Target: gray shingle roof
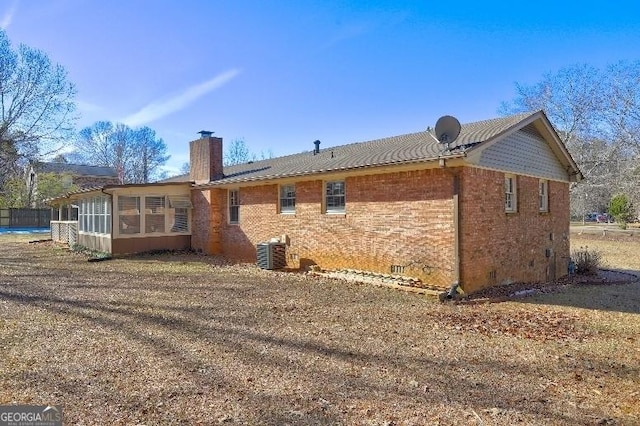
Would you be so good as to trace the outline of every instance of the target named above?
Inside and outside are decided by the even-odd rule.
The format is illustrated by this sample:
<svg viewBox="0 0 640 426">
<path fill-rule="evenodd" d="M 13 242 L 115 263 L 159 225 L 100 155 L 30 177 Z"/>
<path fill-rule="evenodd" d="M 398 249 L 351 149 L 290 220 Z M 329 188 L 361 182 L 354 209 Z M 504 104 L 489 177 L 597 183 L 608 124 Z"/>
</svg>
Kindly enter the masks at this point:
<svg viewBox="0 0 640 426">
<path fill-rule="evenodd" d="M 77 176 L 108 177 L 112 177 L 117 178 L 118 176 L 117 171 L 110 167 L 81 165 L 56 162 L 41 162 L 35 167 L 39 172 L 50 173 L 70 173 Z"/>
<path fill-rule="evenodd" d="M 185 173 L 187 174 L 182 174 L 163 179 L 159 180 L 158 182 L 164 183 L 183 182 L 187 182 L 191 179 L 189 173 Z"/>
<path fill-rule="evenodd" d="M 487 141 L 504 133 L 535 113 L 524 113 L 516 115 L 471 123 L 462 124 L 460 135 L 451 145 L 448 150 L 426 131 L 321 149 L 315 156 L 312 151 L 231 166 L 224 168 L 224 178 L 211 182 L 212 185 L 306 175 L 327 172 L 331 172 L 378 166 L 429 161 L 443 157 L 460 155 L 479 143 Z M 188 180 L 188 174 L 173 178 Z"/>
</svg>

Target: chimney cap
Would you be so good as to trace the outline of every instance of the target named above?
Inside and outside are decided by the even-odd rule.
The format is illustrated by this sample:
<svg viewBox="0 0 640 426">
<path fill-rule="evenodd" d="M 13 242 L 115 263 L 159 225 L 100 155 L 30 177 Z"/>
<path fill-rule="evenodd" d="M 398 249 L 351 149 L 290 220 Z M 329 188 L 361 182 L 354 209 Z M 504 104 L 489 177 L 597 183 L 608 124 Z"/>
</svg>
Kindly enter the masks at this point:
<svg viewBox="0 0 640 426">
<path fill-rule="evenodd" d="M 201 136 L 201 138 L 211 137 L 211 135 L 215 132 L 206 130 L 202 130 L 198 132 Z"/>
</svg>

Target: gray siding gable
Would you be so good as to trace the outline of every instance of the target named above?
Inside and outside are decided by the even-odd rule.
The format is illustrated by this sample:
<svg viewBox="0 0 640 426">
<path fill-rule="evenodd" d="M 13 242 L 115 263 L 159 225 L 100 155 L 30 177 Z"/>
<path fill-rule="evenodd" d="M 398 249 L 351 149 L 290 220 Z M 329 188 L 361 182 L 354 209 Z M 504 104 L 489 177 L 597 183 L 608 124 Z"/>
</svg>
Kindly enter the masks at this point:
<svg viewBox="0 0 640 426">
<path fill-rule="evenodd" d="M 479 158 L 469 160 L 479 167 L 526 175 L 566 182 L 571 180 L 568 172 L 552 150 L 548 142 L 530 125 L 506 136 L 480 152 Z"/>
</svg>

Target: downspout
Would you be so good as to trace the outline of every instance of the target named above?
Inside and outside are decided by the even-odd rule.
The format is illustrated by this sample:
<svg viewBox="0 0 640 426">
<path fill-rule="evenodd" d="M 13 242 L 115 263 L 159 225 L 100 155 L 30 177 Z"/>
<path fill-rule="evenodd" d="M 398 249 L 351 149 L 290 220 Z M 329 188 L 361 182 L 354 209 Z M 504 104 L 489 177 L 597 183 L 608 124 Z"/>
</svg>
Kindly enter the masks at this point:
<svg viewBox="0 0 640 426">
<path fill-rule="evenodd" d="M 460 278 L 461 275 L 460 270 L 461 265 L 460 256 L 460 210 L 459 206 L 460 186 L 461 185 L 459 172 L 451 171 L 447 166 L 445 159 L 440 159 L 440 165 L 446 172 L 452 176 L 453 180 L 453 197 L 452 195 L 453 207 L 454 243 L 454 278 L 450 288 L 447 292 L 440 294 L 440 299 L 441 301 L 454 299 L 453 298 L 457 295 L 461 285 Z"/>
</svg>

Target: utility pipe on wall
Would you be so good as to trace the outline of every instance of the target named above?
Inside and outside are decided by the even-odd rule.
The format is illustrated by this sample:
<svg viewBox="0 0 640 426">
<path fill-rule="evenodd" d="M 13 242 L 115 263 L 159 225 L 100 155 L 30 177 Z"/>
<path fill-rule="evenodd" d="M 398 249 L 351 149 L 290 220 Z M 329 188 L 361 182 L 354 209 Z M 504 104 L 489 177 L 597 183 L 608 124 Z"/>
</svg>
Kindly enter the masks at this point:
<svg viewBox="0 0 640 426">
<path fill-rule="evenodd" d="M 461 237 L 460 232 L 460 213 L 459 204 L 460 186 L 461 184 L 459 171 L 453 171 L 447 167 L 446 160 L 444 159 L 440 159 L 440 165 L 446 172 L 452 176 L 453 180 L 453 194 L 452 198 L 453 204 L 453 213 L 452 211 L 454 228 L 454 280 L 449 290 L 440 296 L 441 300 L 446 299 L 452 299 L 457 293 L 458 288 L 461 286 L 460 276 L 461 276 L 460 268 L 461 264 L 460 255 L 460 241 Z"/>
</svg>

